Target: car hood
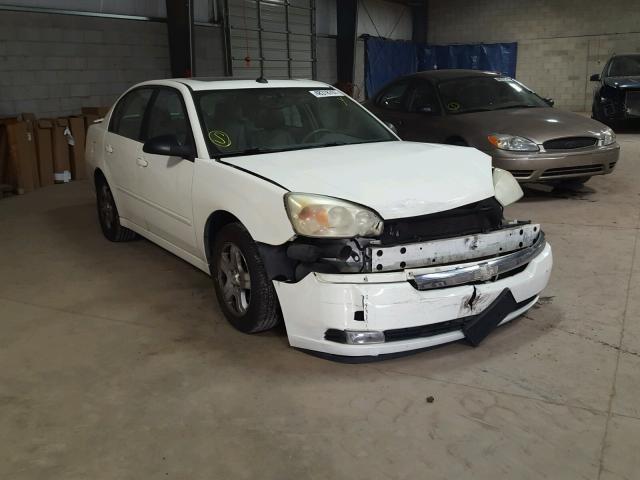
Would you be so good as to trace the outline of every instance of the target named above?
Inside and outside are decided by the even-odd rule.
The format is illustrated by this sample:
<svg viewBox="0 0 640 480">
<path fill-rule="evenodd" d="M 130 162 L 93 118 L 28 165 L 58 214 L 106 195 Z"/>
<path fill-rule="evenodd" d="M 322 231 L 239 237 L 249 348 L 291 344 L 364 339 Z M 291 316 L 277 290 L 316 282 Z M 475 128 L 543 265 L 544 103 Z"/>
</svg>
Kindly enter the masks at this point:
<svg viewBox="0 0 640 480">
<path fill-rule="evenodd" d="M 473 148 L 399 141 L 328 147 L 237 157 L 225 157 L 221 161 L 243 169 L 277 183 L 290 191 L 326 195 L 365 205 L 375 210 L 385 219 L 409 217 L 444 211 L 494 196 L 494 191 L 490 157 Z"/>
<path fill-rule="evenodd" d="M 636 88 L 640 89 L 640 76 L 621 76 L 617 77 L 608 77 L 604 79 L 604 83 L 609 87 L 625 89 L 630 88 Z"/>
<path fill-rule="evenodd" d="M 466 114 L 456 116 L 457 130 L 478 138 L 478 142 L 472 142 L 477 148 L 486 149 L 492 147 L 486 139 L 487 135 L 496 133 L 520 136 L 530 139 L 539 144 L 552 139 L 565 137 L 584 136 L 598 136 L 607 127 L 599 122 L 578 114 L 554 108 L 540 107 L 542 108 L 529 108 L 507 109 Z"/>
</svg>

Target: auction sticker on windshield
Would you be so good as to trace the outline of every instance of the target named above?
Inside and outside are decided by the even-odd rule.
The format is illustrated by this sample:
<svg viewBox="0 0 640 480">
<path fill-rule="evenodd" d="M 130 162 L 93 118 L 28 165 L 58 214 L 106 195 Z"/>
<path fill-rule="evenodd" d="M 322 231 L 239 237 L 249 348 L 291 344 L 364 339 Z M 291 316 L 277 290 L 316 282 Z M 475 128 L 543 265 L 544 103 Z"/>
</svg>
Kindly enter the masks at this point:
<svg viewBox="0 0 640 480">
<path fill-rule="evenodd" d="M 218 146 L 223 147 L 227 147 L 231 146 L 231 140 L 229 136 L 226 132 L 218 130 L 213 130 L 208 133 L 210 141 Z"/>
<path fill-rule="evenodd" d="M 323 90 L 312 90 L 308 92 L 318 98 L 331 97 L 339 97 L 344 96 L 344 94 L 338 90 L 332 89 L 327 89 Z"/>
</svg>

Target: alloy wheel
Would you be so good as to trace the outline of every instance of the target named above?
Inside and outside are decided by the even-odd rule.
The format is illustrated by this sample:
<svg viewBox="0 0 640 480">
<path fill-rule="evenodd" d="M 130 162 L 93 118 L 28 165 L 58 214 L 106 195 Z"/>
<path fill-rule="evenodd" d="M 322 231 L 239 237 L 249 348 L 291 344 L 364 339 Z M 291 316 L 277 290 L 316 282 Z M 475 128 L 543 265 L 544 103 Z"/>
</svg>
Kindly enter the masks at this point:
<svg viewBox="0 0 640 480">
<path fill-rule="evenodd" d="M 217 279 L 224 301 L 233 313 L 238 316 L 244 315 L 248 310 L 251 298 L 251 284 L 249 271 L 246 260 L 239 247 L 229 241 L 223 245 L 218 262 L 218 268 Z"/>
</svg>

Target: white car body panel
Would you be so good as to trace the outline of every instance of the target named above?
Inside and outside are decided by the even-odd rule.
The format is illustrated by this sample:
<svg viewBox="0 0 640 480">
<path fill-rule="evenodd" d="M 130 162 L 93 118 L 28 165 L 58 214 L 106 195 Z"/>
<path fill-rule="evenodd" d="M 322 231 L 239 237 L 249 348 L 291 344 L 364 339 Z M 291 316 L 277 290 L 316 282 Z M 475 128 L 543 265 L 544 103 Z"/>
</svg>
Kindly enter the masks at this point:
<svg viewBox="0 0 640 480">
<path fill-rule="evenodd" d="M 355 145 L 351 145 L 230 158 L 224 160 L 275 181 L 291 191 L 326 195 L 351 201 L 374 209 L 385 219 L 400 218 L 423 215 L 447 210 L 478 201 L 495 195 L 491 173 L 491 157 L 477 150 L 464 147 L 408 142 L 384 142 Z"/>
<path fill-rule="evenodd" d="M 281 245 L 296 235 L 286 214 L 284 204 L 284 195 L 286 191 L 281 187 L 256 176 L 217 161 L 197 159 L 193 186 L 195 227 L 198 235 L 202 252 L 206 252 L 203 234 L 207 220 L 212 213 L 218 211 L 227 211 L 236 217 L 250 232 L 254 240 L 271 245 Z"/>
<path fill-rule="evenodd" d="M 324 335 L 326 329 L 380 331 L 432 324 L 481 313 L 506 288 L 510 289 L 516 301 L 520 302 L 538 295 L 548 283 L 552 265 L 551 247 L 547 244 L 543 252 L 527 266 L 522 273 L 493 282 L 476 286 L 476 301 L 470 309 L 468 300 L 473 295 L 474 287 L 468 285 L 428 291 L 418 291 L 408 282 L 403 280 L 381 283 L 348 283 L 350 275 L 332 275 L 312 274 L 295 284 L 274 281 L 285 320 L 289 342 L 294 347 L 343 356 L 374 356 L 424 348 L 461 339 L 465 336 L 458 330 L 439 335 L 408 340 L 366 345 L 348 345 L 325 340 Z M 535 304 L 533 300 L 523 308 L 509 315 L 502 323 L 512 320 Z M 364 321 L 354 321 L 354 311 L 365 310 Z M 386 274 L 371 274 L 370 277 Z"/>
<path fill-rule="evenodd" d="M 194 227 L 193 219 L 192 185 L 196 168 L 193 162 L 171 157 L 148 154 L 141 151 L 138 158 L 145 165 L 139 171 L 138 187 L 145 220 L 145 228 L 155 234 L 167 240 L 179 248 L 193 255 L 199 254 Z"/>
<path fill-rule="evenodd" d="M 169 86 L 182 92 L 198 155 L 193 161 L 143 153 L 141 142 L 121 141 L 108 131 L 111 112 L 89 129 L 86 148 L 87 168 L 91 179 L 99 169 L 111 187 L 122 224 L 209 274 L 207 222 L 215 213 L 228 212 L 242 223 L 255 241 L 272 246 L 283 245 L 296 237 L 284 205 L 284 194 L 290 191 L 332 196 L 372 208 L 385 219 L 413 217 L 447 210 L 495 196 L 490 157 L 471 148 L 413 143 L 402 141 L 328 147 L 258 155 L 229 157 L 218 160 L 210 157 L 190 90 L 296 87 L 332 88 L 325 84 L 308 80 L 256 82 L 252 81 L 208 81 L 185 79 L 146 82 L 135 86 Z M 472 287 L 468 285 L 428 291 L 417 291 L 406 278 L 410 269 L 394 273 L 371 273 L 362 282 L 357 275 L 312 273 L 295 283 L 273 281 L 282 308 L 290 345 L 337 355 L 368 356 L 416 349 L 462 339 L 461 331 L 407 341 L 365 345 L 348 345 L 324 340 L 326 328 L 363 330 L 370 329 L 385 330 L 441 322 L 480 312 L 505 288 L 510 288 L 517 302 L 538 295 L 547 283 L 553 263 L 549 245 L 521 272 L 506 278 Z M 474 287 L 482 298 L 468 311 L 465 306 Z M 365 323 L 354 320 L 354 312 L 366 305 Z M 503 323 L 516 317 L 534 304 L 533 299 L 529 304 L 510 314 Z"/>
<path fill-rule="evenodd" d="M 111 173 L 111 180 L 110 184 L 117 193 L 119 202 L 118 207 L 121 216 L 136 224 L 145 226 L 144 205 L 140 196 L 136 191 L 137 183 L 140 179 L 139 168 L 134 160 L 142 154 L 141 145 L 136 141 L 106 132 L 104 139 L 105 146 L 104 148 L 105 164 L 109 165 L 109 169 Z"/>
</svg>

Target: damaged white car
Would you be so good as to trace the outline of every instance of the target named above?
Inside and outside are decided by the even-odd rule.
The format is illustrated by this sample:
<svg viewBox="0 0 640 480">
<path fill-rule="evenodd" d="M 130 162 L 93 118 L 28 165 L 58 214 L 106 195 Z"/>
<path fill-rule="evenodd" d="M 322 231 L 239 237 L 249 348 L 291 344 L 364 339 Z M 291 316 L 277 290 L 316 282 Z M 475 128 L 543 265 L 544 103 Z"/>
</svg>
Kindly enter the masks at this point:
<svg viewBox="0 0 640 480">
<path fill-rule="evenodd" d="M 265 331 L 284 319 L 290 346 L 336 356 L 369 357 L 420 349 L 465 338 L 475 346 L 496 327 L 515 318 L 534 305 L 548 281 L 552 265 L 551 249 L 537 223 L 504 220 L 503 207 L 517 200 L 523 193 L 509 172 L 491 168 L 491 157 L 471 148 L 404 142 L 359 104 L 327 84 L 311 81 L 212 81 L 188 79 L 144 82 L 124 93 L 103 121 L 90 127 L 87 143 L 88 168 L 95 183 L 100 224 L 109 241 L 129 241 L 140 234 L 211 275 L 222 312 L 233 326 L 246 333 Z"/>
</svg>

